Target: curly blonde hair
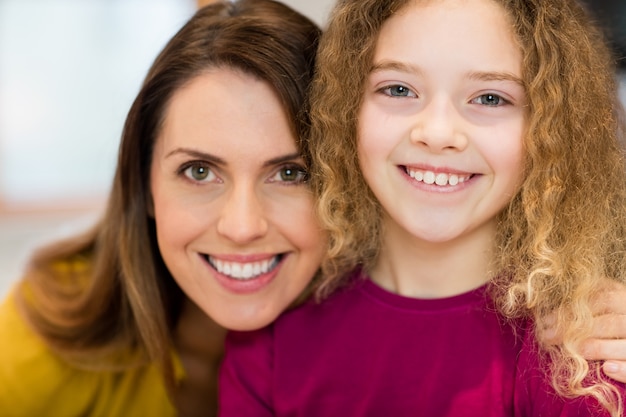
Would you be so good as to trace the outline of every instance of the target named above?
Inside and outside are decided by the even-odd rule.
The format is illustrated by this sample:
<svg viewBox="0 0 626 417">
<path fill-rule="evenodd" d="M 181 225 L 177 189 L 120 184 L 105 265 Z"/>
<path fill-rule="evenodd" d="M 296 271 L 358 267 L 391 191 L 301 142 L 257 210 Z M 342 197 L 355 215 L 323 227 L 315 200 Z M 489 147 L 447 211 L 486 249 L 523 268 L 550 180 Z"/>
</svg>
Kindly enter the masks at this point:
<svg viewBox="0 0 626 417">
<path fill-rule="evenodd" d="M 587 14 L 575 0 L 495 0 L 506 12 L 523 55 L 523 76 L 527 97 L 527 132 L 524 138 L 524 180 L 508 207 L 500 214 L 496 239 L 496 269 L 491 280 L 493 296 L 501 314 L 508 318 L 529 317 L 539 323 L 550 314 L 564 341 L 558 346 L 541 346 L 551 357 L 553 384 L 562 396 L 592 395 L 615 416 L 622 415 L 622 406 L 617 391 L 602 375 L 598 364 L 587 362 L 575 349 L 590 332 L 593 300 L 613 282 L 626 282 L 626 173 L 620 141 L 625 133 L 623 113 L 617 94 L 614 60 L 604 39 Z M 312 96 L 310 145 L 314 153 L 312 185 L 318 199 L 318 212 L 329 234 L 329 253 L 322 266 L 324 277 L 316 293 L 322 298 L 341 285 L 350 271 L 359 266 L 367 268 L 376 262 L 381 242 L 382 208 L 367 185 L 360 170 L 357 154 L 357 118 L 379 31 L 386 20 L 412 0 L 340 0 L 333 13 L 319 50 Z"/>
</svg>

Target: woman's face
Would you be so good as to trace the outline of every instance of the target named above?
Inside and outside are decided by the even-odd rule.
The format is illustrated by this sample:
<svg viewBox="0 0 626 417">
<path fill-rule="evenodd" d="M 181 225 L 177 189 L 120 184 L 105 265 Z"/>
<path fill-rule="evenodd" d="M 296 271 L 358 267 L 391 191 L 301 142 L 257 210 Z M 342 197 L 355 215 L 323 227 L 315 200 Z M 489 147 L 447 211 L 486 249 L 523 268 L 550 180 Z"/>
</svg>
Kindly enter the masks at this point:
<svg viewBox="0 0 626 417">
<path fill-rule="evenodd" d="M 227 68 L 215 68 L 196 77 L 175 93 L 167 109 L 163 126 L 155 145 L 151 170 L 151 189 L 159 248 L 166 265 L 181 288 L 201 309 L 219 324 L 229 329 L 250 330 L 269 324 L 303 291 L 317 270 L 325 249 L 325 241 L 313 213 L 313 197 L 306 183 L 306 172 L 286 115 L 277 97 L 268 84 L 242 72 Z"/>
</svg>

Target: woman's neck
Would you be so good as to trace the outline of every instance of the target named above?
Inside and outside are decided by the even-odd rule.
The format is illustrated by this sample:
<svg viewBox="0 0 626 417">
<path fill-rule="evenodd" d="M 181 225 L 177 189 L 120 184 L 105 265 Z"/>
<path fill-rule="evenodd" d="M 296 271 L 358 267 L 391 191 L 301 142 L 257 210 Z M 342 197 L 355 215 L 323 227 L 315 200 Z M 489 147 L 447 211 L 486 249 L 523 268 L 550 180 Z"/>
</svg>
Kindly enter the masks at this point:
<svg viewBox="0 0 626 417">
<path fill-rule="evenodd" d="M 487 225 L 482 228 L 453 240 L 442 242 L 427 242 L 401 231 L 385 230 L 381 252 L 376 263 L 369 273 L 373 281 L 386 290 L 408 297 L 417 298 L 443 298 L 461 294 L 481 286 L 487 282 L 493 273 L 490 268 L 495 230 L 495 225 Z"/>
<path fill-rule="evenodd" d="M 217 324 L 190 300 L 186 298 L 183 304 L 181 312 L 174 334 L 174 344 L 184 369 L 185 377 L 178 385 L 175 395 L 175 402 L 181 416 L 211 416 L 216 415 L 217 407 L 217 386 L 219 366 L 223 357 L 224 341 L 227 330 Z"/>
</svg>

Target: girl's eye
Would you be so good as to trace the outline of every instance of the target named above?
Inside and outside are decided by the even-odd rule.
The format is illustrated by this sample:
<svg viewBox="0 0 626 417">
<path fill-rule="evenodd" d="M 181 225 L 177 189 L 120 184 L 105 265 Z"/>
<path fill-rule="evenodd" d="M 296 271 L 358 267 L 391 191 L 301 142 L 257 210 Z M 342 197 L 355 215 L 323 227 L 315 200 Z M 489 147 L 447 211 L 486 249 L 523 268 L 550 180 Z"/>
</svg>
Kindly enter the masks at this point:
<svg viewBox="0 0 626 417">
<path fill-rule="evenodd" d="M 215 180 L 215 175 L 208 165 L 205 163 L 195 162 L 188 165 L 182 169 L 182 173 L 188 178 L 193 181 L 198 182 L 209 182 Z"/>
<path fill-rule="evenodd" d="M 293 166 L 286 166 L 279 169 L 276 173 L 270 180 L 272 182 L 278 182 L 293 183 L 298 184 L 306 182 L 308 178 L 308 173 L 304 168 L 300 166 L 295 165 Z"/>
<path fill-rule="evenodd" d="M 509 104 L 509 102 L 500 96 L 495 94 L 484 94 L 475 98 L 470 102 L 477 104 L 495 107 L 500 106 L 505 104 Z"/>
<path fill-rule="evenodd" d="M 389 96 L 396 97 L 417 97 L 415 93 L 409 88 L 403 85 L 393 85 L 382 88 L 380 91 Z"/>
</svg>

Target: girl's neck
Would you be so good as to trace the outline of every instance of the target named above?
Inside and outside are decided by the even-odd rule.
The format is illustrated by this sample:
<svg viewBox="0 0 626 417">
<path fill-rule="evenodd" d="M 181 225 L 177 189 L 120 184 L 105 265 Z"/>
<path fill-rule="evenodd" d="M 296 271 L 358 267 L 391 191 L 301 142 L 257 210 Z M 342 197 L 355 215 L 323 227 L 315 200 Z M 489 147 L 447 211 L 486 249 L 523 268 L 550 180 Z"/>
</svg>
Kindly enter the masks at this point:
<svg viewBox="0 0 626 417">
<path fill-rule="evenodd" d="M 386 290 L 408 297 L 417 298 L 443 298 L 461 294 L 479 287 L 487 282 L 492 274 L 490 267 L 495 229 L 495 225 L 489 224 L 464 236 L 445 242 L 430 242 L 418 239 L 404 231 L 399 231 L 388 228 L 383 235 L 382 249 L 376 264 L 368 271 L 373 281 Z"/>
</svg>

